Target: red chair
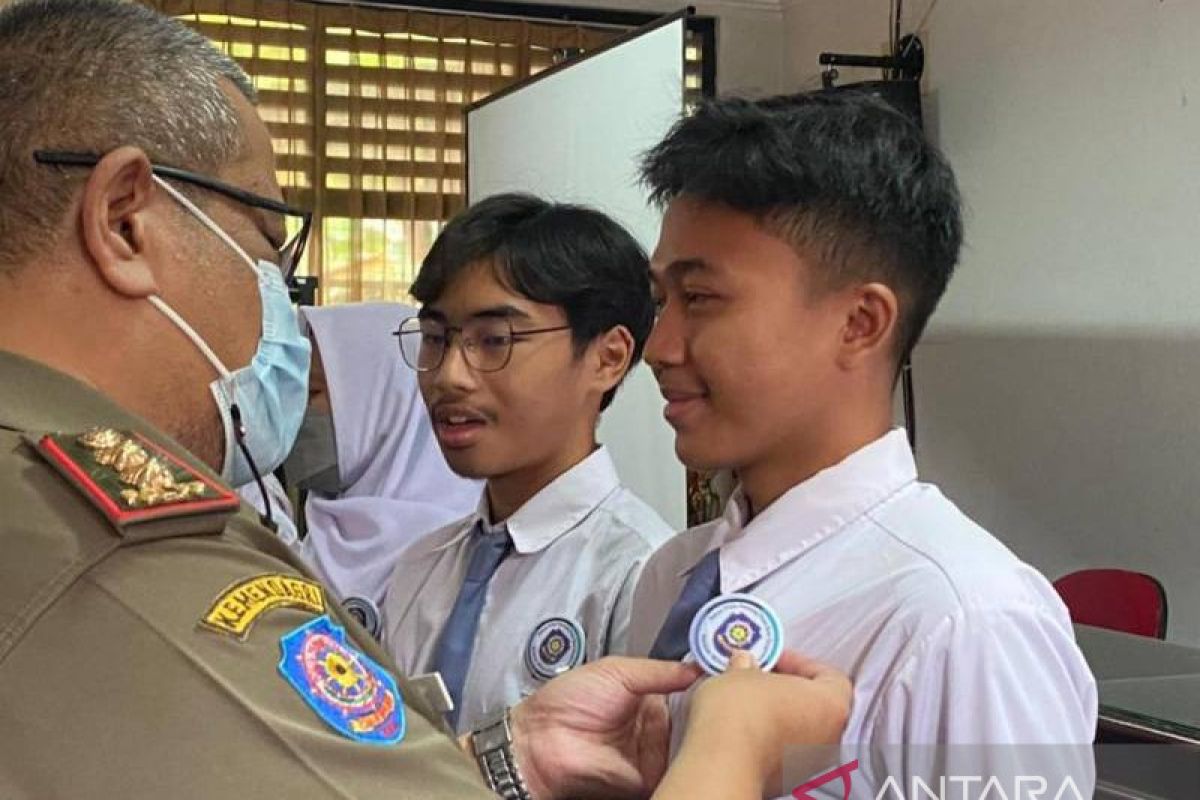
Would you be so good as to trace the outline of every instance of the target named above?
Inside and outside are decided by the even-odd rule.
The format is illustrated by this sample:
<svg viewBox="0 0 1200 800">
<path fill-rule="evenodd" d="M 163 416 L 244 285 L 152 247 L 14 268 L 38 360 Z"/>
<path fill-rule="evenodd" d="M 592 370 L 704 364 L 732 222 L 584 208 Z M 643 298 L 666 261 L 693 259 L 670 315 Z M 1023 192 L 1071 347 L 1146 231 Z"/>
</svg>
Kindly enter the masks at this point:
<svg viewBox="0 0 1200 800">
<path fill-rule="evenodd" d="M 1166 594 L 1162 584 L 1152 576 L 1141 573 L 1116 569 L 1089 569 L 1072 573 L 1060 578 L 1053 584 L 1067 606 L 1073 622 L 1160 639 L 1165 638 L 1168 611 Z"/>
</svg>

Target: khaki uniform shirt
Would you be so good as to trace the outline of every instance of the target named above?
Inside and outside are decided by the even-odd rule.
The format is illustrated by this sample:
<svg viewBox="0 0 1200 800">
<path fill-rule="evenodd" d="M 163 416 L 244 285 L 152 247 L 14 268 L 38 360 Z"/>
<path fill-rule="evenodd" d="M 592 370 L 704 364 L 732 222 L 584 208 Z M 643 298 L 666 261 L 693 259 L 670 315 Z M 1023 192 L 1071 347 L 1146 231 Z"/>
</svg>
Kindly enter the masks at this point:
<svg viewBox="0 0 1200 800">
<path fill-rule="evenodd" d="M 178 444 L 80 382 L 28 360 L 0 351 L 0 798 L 227 798 L 257 796 L 308 798 L 490 798 L 474 765 L 445 734 L 403 679 L 396 679 L 397 706 L 377 701 L 368 710 L 402 709 L 406 731 L 397 743 L 379 744 L 339 732 L 284 674 L 284 638 L 310 623 L 325 625 L 322 616 L 345 631 L 345 645 L 319 648 L 307 674 L 326 677 L 326 689 L 352 706 L 364 671 L 376 677 L 374 699 L 384 697 L 392 663 L 385 653 L 327 597 L 286 547 L 256 522 L 252 512 L 224 499 L 229 489 Z M 67 453 L 80 434 L 97 426 L 135 433 L 177 461 L 176 473 L 202 481 L 218 501 L 192 498 L 120 515 L 118 473 L 81 455 L 55 460 L 52 445 Z M 119 499 L 106 512 L 101 493 L 88 490 L 88 479 Z M 370 732 L 379 718 L 362 723 Z"/>
</svg>

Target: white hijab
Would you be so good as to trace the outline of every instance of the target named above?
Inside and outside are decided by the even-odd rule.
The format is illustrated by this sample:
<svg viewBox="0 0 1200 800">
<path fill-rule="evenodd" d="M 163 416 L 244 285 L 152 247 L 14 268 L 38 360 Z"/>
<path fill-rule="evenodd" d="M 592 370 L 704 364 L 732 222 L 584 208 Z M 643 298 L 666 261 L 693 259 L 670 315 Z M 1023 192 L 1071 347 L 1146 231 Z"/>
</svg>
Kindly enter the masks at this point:
<svg viewBox="0 0 1200 800">
<path fill-rule="evenodd" d="M 458 477 L 446 466 L 417 387 L 416 374 L 402 361 L 396 337 L 392 335 L 403 319 L 416 313 L 412 308 L 395 302 L 301 308 L 322 358 L 331 406 L 342 493 L 335 498 L 311 494 L 305 508 L 308 530 L 301 549 L 309 562 L 340 598 L 359 596 L 380 604 L 399 552 L 417 538 L 475 511 L 484 484 Z"/>
</svg>

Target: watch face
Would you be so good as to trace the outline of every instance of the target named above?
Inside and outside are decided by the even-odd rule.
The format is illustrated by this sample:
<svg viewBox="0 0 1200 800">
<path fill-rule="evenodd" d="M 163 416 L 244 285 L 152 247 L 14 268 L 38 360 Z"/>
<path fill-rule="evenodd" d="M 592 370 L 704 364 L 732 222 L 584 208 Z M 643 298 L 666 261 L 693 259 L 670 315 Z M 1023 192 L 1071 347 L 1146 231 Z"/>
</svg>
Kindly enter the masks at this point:
<svg viewBox="0 0 1200 800">
<path fill-rule="evenodd" d="M 583 662 L 585 654 L 585 635 L 581 626 L 575 621 L 561 617 L 552 617 L 539 624 L 534 630 L 527 643 L 525 658 L 526 665 L 530 673 L 539 680 L 548 680 L 577 666 Z"/>
<path fill-rule="evenodd" d="M 511 734 L 508 724 L 508 710 L 506 709 L 486 718 L 475 728 L 472 735 L 476 753 L 482 757 L 491 755 L 495 751 L 506 746 L 511 743 Z"/>
</svg>

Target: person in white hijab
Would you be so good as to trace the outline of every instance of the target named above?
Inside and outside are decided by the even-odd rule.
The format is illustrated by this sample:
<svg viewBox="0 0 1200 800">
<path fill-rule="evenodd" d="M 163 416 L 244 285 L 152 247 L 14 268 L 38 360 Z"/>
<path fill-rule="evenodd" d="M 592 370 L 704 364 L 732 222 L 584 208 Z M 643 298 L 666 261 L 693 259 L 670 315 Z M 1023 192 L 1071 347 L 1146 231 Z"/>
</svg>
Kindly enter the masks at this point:
<svg viewBox="0 0 1200 800">
<path fill-rule="evenodd" d="M 295 446 L 283 467 L 288 484 L 309 491 L 304 510 L 307 532 L 298 545 L 301 553 L 329 588 L 353 610 L 378 609 L 398 553 L 416 539 L 472 512 L 478 504 L 483 484 L 456 476 L 448 467 L 436 441 L 412 371 L 403 365 L 394 333 L 400 321 L 416 313 L 412 308 L 395 302 L 301 308 L 315 346 L 309 409 Z"/>
</svg>

